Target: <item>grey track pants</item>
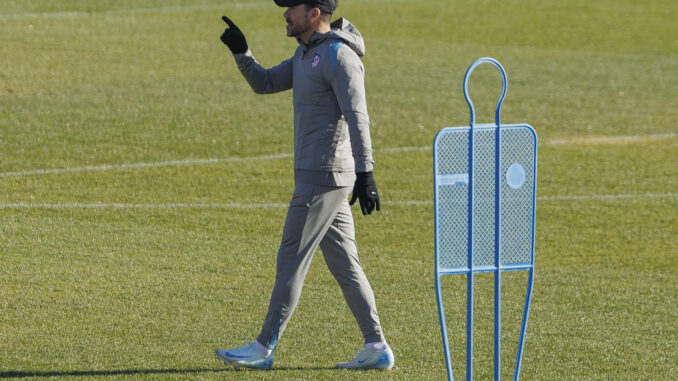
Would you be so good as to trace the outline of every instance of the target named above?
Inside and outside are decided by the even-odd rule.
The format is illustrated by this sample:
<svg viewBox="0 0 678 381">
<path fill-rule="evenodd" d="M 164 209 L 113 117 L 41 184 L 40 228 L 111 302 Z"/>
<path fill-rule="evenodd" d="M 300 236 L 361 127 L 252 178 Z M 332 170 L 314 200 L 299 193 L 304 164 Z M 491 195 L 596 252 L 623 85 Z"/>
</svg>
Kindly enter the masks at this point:
<svg viewBox="0 0 678 381">
<path fill-rule="evenodd" d="M 333 187 L 305 184 L 297 184 L 288 210 L 281 243 L 278 251 L 276 277 L 267 315 L 260 334 L 256 340 L 269 348 L 274 349 L 299 300 L 301 289 L 315 250 L 320 245 L 327 266 L 339 284 L 350 309 L 357 321 L 366 343 L 370 342 L 385 341 L 382 332 L 376 308 L 373 291 L 365 275 L 358 258 L 352 214 L 347 199 L 352 187 Z"/>
</svg>

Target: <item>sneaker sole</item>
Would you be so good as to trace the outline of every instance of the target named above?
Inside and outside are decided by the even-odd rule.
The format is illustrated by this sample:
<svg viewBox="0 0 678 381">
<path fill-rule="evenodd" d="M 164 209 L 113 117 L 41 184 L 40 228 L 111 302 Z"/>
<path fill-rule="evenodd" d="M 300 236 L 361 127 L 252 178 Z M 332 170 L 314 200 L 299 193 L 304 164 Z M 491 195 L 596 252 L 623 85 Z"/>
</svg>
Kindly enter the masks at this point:
<svg viewBox="0 0 678 381">
<path fill-rule="evenodd" d="M 272 364 L 267 364 L 263 366 L 257 366 L 228 359 L 227 357 L 220 355 L 220 353 L 215 351 L 215 355 L 218 360 L 222 361 L 226 365 L 230 365 L 237 369 L 242 368 L 254 369 L 259 370 L 269 370 L 272 368 Z"/>
<path fill-rule="evenodd" d="M 339 369 L 356 370 L 375 370 L 386 371 L 390 370 L 394 367 L 394 363 L 389 363 L 391 364 L 376 364 L 362 367 L 358 366 L 359 367 L 342 366 L 339 364 L 335 365 L 335 368 Z"/>
<path fill-rule="evenodd" d="M 386 371 L 391 370 L 394 366 L 394 360 L 392 354 L 390 355 L 384 354 L 376 363 L 368 365 L 362 366 L 352 366 L 348 365 L 350 363 L 341 363 L 334 366 L 339 369 L 360 370 L 379 370 Z"/>
<path fill-rule="evenodd" d="M 391 370 L 394 366 L 392 365 L 388 367 L 369 366 L 371 367 L 345 367 L 335 366 L 336 369 L 357 370 L 370 370 L 387 371 Z"/>
</svg>

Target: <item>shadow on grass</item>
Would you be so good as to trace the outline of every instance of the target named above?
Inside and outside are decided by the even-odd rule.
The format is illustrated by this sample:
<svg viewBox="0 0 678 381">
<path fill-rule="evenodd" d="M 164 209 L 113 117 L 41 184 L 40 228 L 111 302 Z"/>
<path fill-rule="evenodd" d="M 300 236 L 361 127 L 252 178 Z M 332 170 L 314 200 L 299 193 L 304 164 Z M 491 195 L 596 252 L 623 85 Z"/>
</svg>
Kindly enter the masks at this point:
<svg viewBox="0 0 678 381">
<path fill-rule="evenodd" d="M 223 367 L 225 368 L 203 369 L 131 369 L 109 370 L 58 371 L 4 371 L 0 372 L 0 379 L 5 378 L 23 378 L 46 377 L 81 377 L 104 376 L 136 375 L 151 374 L 191 374 L 206 373 L 235 372 L 250 371 L 257 372 L 256 370 L 238 369 L 231 367 Z M 290 371 L 296 370 L 315 371 L 337 370 L 333 367 L 275 367 L 271 370 L 261 372 Z"/>
<path fill-rule="evenodd" d="M 0 378 L 20 378 L 43 377 L 63 377 L 68 376 L 72 377 L 105 376 L 134 375 L 153 374 L 187 374 L 227 372 L 232 372 L 236 370 L 227 366 L 226 368 L 210 369 L 131 369 L 109 370 L 94 370 L 72 371 L 4 371 L 0 372 Z"/>
<path fill-rule="evenodd" d="M 299 370 L 304 371 L 326 371 L 330 370 L 341 371 L 341 370 L 334 367 L 284 367 L 286 366 L 277 367 L 273 366 L 275 367 L 269 371 L 295 371 Z"/>
</svg>

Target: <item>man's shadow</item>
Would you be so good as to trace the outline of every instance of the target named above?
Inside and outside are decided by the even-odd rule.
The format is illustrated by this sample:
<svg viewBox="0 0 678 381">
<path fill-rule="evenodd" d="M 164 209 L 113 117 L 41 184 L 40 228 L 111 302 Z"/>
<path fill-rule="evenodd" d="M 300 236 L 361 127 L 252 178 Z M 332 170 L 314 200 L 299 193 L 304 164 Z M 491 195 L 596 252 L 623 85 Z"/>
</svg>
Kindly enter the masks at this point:
<svg viewBox="0 0 678 381">
<path fill-rule="evenodd" d="M 4 371 L 0 372 L 0 379 L 5 378 L 21 378 L 44 377 L 77 377 L 100 376 L 117 376 L 153 374 L 184 374 L 188 375 L 192 374 L 209 373 L 234 372 L 249 371 L 243 368 L 237 369 L 230 367 L 193 369 L 130 369 L 108 370 L 57 371 Z M 274 367 L 273 369 L 263 372 L 268 372 L 278 370 L 296 370 L 319 371 L 334 370 L 334 367 Z"/>
<path fill-rule="evenodd" d="M 186 374 L 213 373 L 235 371 L 232 367 L 224 367 L 211 369 L 206 368 L 202 369 L 127 369 L 109 370 L 53 371 L 4 371 L 0 372 L 0 378 L 20 378 L 43 377 L 72 377 L 103 376 L 118 376 L 152 374 Z"/>
</svg>

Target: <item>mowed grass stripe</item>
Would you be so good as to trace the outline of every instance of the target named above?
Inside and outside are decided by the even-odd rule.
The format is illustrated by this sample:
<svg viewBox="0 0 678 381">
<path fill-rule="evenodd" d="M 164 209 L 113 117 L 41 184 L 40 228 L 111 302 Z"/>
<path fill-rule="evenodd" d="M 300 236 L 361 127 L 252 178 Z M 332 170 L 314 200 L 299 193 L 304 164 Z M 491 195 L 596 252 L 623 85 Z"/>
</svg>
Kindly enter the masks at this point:
<svg viewBox="0 0 678 381">
<path fill-rule="evenodd" d="M 84 12 L 85 11 L 59 12 L 31 13 L 10 14 L 0 15 L 0 19 L 14 19 L 37 18 L 72 18 L 88 16 L 95 14 L 107 15 L 137 13 L 167 13 L 171 12 L 198 11 L 218 9 L 222 9 L 230 7 L 239 8 L 253 8 L 267 6 L 271 6 L 270 2 L 264 1 L 248 1 L 244 2 L 239 2 L 231 4 L 207 4 L 185 5 L 144 8 L 131 8 L 112 10 Z"/>
<path fill-rule="evenodd" d="M 250 1 L 241 1 L 232 3 L 210 4 L 200 4 L 152 7 L 137 7 L 120 9 L 96 11 L 76 11 L 25 13 L 9 14 L 0 14 L 0 19 L 52 18 L 73 18 L 91 16 L 94 14 L 107 15 L 114 15 L 119 14 L 126 15 L 132 13 L 167 13 L 191 11 L 200 11 L 235 8 L 239 9 L 248 8 L 270 7 L 273 5 L 271 1 L 258 1 L 252 0 Z M 386 2 L 393 3 L 395 0 L 362 0 L 362 2 Z"/>
<path fill-rule="evenodd" d="M 208 164 L 220 163 L 267 160 L 285 159 L 293 157 L 293 153 L 279 153 L 275 154 L 245 157 L 237 157 L 194 159 L 184 159 L 167 161 L 134 163 L 114 164 L 107 164 L 95 166 L 87 166 L 67 168 L 41 169 L 0 173 L 0 177 L 18 177 L 22 176 L 56 174 L 72 172 L 103 171 L 125 169 L 133 169 L 142 168 Z M 550 146 L 565 146 L 599 144 L 627 144 L 640 143 L 678 137 L 677 133 L 668 133 L 666 134 L 657 134 L 642 136 L 588 137 L 548 140 L 540 144 Z M 432 150 L 431 146 L 421 146 L 419 147 L 393 147 L 375 150 L 376 153 L 423 151 Z"/>
<path fill-rule="evenodd" d="M 285 208 L 289 205 L 285 203 L 160 203 L 156 204 L 114 203 L 6 203 L 0 205 L 0 209 L 260 209 Z M 555 196 L 542 196 L 537 198 L 538 201 L 580 201 L 603 200 L 648 199 L 673 198 L 678 198 L 678 193 L 648 193 L 644 194 L 622 194 Z M 401 201 L 384 201 L 380 203 L 383 205 L 394 206 L 432 206 L 433 200 L 403 200 Z"/>
</svg>

